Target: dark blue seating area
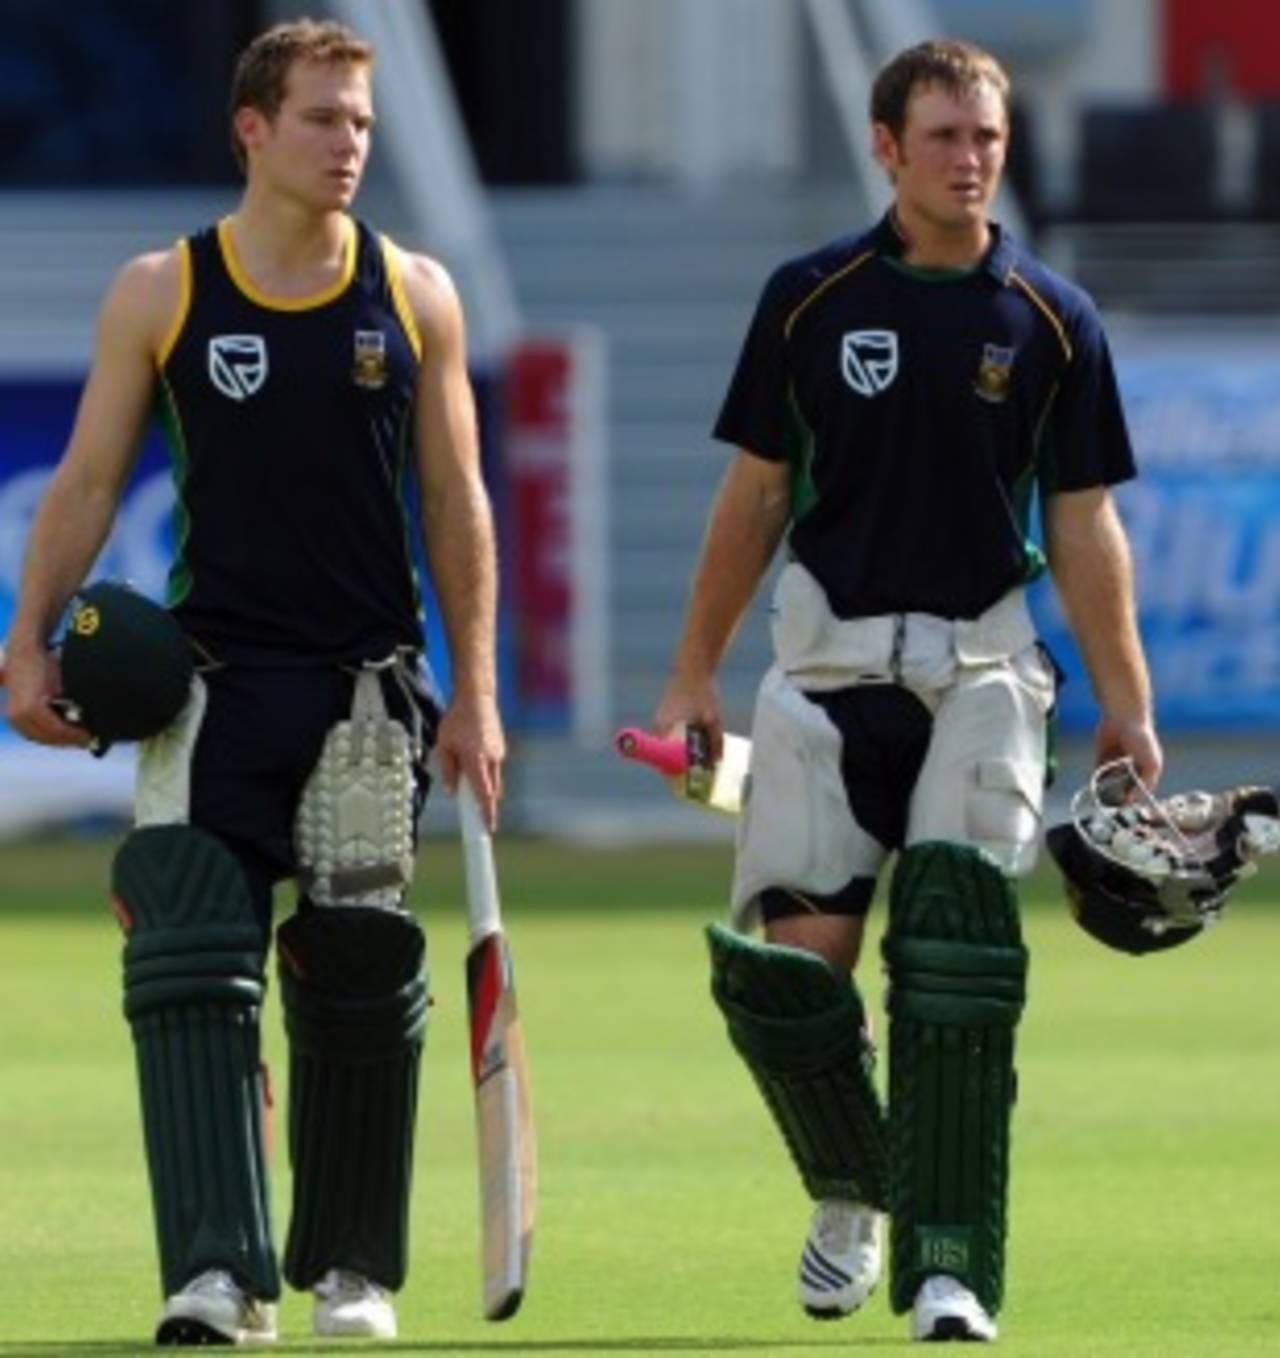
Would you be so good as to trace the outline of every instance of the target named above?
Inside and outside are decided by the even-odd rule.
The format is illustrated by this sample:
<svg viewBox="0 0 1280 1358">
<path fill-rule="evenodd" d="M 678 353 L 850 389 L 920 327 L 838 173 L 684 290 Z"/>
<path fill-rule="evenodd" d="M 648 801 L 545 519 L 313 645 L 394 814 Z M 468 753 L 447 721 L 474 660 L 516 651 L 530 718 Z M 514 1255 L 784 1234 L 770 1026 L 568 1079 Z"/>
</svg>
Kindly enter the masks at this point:
<svg viewBox="0 0 1280 1358">
<path fill-rule="evenodd" d="M 7 187 L 119 187 L 228 181 L 235 175 L 223 118 L 227 86 L 235 53 L 260 22 L 258 0 L 225 0 L 217 5 L 176 3 L 172 0 L 81 0 L 65 5 L 42 0 L 5 0 L 3 41 L 0 45 L 0 183 Z"/>
<path fill-rule="evenodd" d="M 1215 194 L 1217 166 L 1217 138 L 1213 112 L 1205 104 L 1175 102 L 1129 106 L 1095 106 L 1086 108 L 1082 114 L 1077 205 L 1079 218 L 1098 222 L 1203 221 L 1218 215 Z"/>
<path fill-rule="evenodd" d="M 1254 162 L 1255 204 L 1257 215 L 1270 220 L 1280 220 L 1280 101 L 1259 104 L 1256 115 L 1256 149 Z"/>
</svg>

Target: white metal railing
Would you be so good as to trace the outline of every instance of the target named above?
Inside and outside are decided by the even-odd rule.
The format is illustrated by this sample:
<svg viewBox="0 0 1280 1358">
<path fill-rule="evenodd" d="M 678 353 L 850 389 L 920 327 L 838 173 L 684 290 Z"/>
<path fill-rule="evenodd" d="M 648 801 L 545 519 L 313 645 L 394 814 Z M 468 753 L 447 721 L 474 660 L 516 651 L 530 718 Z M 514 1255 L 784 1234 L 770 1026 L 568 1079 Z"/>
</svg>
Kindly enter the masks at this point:
<svg viewBox="0 0 1280 1358">
<path fill-rule="evenodd" d="M 873 65 L 856 32 L 844 0 L 806 0 L 806 12 L 813 32 L 814 44 L 831 97 L 837 111 L 839 125 L 862 198 L 870 210 L 887 199 L 887 185 L 883 172 L 872 155 L 867 118 L 870 92 L 874 76 Z"/>
</svg>

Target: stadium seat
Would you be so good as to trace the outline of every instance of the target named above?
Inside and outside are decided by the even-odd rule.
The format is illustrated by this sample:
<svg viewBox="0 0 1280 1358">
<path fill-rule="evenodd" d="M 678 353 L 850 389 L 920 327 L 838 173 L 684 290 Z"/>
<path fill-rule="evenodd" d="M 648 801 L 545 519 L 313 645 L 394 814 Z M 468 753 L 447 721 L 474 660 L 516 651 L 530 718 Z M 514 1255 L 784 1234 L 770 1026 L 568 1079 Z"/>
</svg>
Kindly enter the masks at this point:
<svg viewBox="0 0 1280 1358">
<path fill-rule="evenodd" d="M 1025 103 L 1015 101 L 1010 108 L 1010 138 L 1006 170 L 1008 179 L 1033 229 L 1039 226 L 1043 218 L 1040 177 L 1032 114 Z"/>
<path fill-rule="evenodd" d="M 1259 103 L 1256 112 L 1256 144 L 1254 188 L 1254 204 L 1256 215 L 1269 220 L 1280 219 L 1280 100 Z"/>
<path fill-rule="evenodd" d="M 1086 106 L 1082 116 L 1078 216 L 1089 221 L 1197 221 L 1213 217 L 1217 146 L 1213 114 L 1207 106 L 1186 101 L 1132 106 Z"/>
</svg>

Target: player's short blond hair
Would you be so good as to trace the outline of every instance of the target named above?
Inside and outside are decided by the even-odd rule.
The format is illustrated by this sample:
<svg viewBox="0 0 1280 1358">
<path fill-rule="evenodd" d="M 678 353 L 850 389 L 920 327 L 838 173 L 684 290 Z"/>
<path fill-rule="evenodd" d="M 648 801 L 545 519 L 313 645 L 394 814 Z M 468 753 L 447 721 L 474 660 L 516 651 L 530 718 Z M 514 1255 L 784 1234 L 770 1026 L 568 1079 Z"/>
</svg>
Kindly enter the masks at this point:
<svg viewBox="0 0 1280 1358">
<path fill-rule="evenodd" d="M 925 41 L 900 53 L 881 70 L 873 85 L 870 98 L 870 115 L 872 122 L 886 125 L 896 140 L 902 137 L 910 97 L 921 88 L 937 85 L 953 96 L 966 96 L 985 83 L 1000 96 L 1007 120 L 1010 91 L 1009 76 L 996 58 L 977 45 L 954 39 Z"/>
<path fill-rule="evenodd" d="M 246 163 L 244 148 L 234 127 L 235 114 L 243 107 L 254 108 L 270 120 L 276 116 L 285 97 L 288 73 L 296 63 L 346 64 L 369 67 L 374 61 L 374 47 L 340 22 L 304 18 L 275 25 L 254 39 L 239 57 L 233 74 L 229 102 L 232 150 L 238 165 L 244 171 Z"/>
</svg>

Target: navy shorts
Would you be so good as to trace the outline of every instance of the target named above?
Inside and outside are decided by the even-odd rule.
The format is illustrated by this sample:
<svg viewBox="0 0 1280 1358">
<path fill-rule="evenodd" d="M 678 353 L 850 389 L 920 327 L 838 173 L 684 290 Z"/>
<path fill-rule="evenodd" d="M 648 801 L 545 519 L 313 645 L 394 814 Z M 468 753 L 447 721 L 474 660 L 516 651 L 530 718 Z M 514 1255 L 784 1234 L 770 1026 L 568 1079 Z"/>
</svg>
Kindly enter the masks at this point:
<svg viewBox="0 0 1280 1358">
<path fill-rule="evenodd" d="M 236 855 L 248 874 L 257 909 L 270 919 L 272 888 L 297 870 L 293 843 L 296 810 L 306 783 L 319 758 L 328 730 L 349 716 L 354 686 L 354 673 L 338 668 L 258 668 L 226 665 L 203 674 L 209 698 L 192 757 L 189 823 L 217 835 Z M 431 782 L 425 766 L 425 752 L 434 744 L 440 711 L 426 684 L 418 682 L 415 671 L 411 696 L 387 673 L 381 679 L 389 714 L 409 726 L 412 701 L 422 724 L 424 760 L 416 771 L 414 819 L 420 814 Z"/>
</svg>

